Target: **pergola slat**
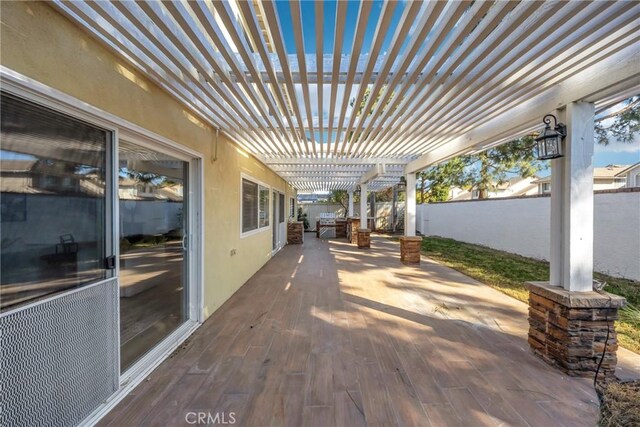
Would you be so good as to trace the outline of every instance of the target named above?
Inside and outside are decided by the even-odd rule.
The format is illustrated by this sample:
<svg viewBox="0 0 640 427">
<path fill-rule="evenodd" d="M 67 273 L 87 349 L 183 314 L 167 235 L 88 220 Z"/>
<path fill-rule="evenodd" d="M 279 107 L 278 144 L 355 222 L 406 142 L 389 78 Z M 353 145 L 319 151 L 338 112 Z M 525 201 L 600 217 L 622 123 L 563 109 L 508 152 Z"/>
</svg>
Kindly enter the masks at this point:
<svg viewBox="0 0 640 427">
<path fill-rule="evenodd" d="M 283 9 L 272 0 L 197 2 L 178 1 L 102 2 L 54 0 L 60 10 L 136 68 L 149 77 L 206 122 L 220 129 L 303 192 L 354 188 L 369 170 L 385 163 L 387 173 L 368 182 L 370 191 L 385 188 L 397 181 L 405 164 L 410 172 L 458 154 L 481 150 L 535 130 L 542 111 L 558 90 L 565 102 L 577 101 L 564 91 L 564 86 L 574 87 L 577 81 L 588 81 L 591 100 L 605 106 L 638 92 L 640 83 L 623 58 L 638 55 L 640 5 L 636 2 L 529 1 L 435 2 L 361 2 L 356 6 L 340 0 L 334 10 L 317 0 L 308 9 L 298 0 L 290 0 Z M 591 79 L 589 72 L 609 63 L 619 66 L 620 81 L 609 75 Z M 306 23 L 314 23 L 315 40 L 307 40 Z M 342 52 L 346 34 L 353 35 L 348 51 Z M 325 46 L 325 32 L 333 37 L 333 46 Z M 287 9 L 288 18 L 279 15 Z"/>
</svg>

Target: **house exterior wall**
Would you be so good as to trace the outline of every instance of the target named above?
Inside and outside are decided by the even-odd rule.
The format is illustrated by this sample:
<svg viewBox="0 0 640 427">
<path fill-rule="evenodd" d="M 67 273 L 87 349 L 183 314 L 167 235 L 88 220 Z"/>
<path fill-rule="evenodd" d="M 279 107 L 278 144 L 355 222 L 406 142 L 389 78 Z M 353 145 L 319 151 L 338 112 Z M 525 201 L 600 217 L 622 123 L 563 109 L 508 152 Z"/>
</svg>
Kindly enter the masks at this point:
<svg viewBox="0 0 640 427">
<path fill-rule="evenodd" d="M 550 196 L 504 199 L 494 199 L 479 201 L 449 202 L 419 205 L 417 228 L 422 234 L 446 237 L 461 241 L 478 244 L 533 258 L 548 260 L 550 247 L 549 235 L 550 231 Z M 612 275 L 640 281 L 640 210 L 640 191 L 610 190 L 594 194 L 594 270 Z"/>
<path fill-rule="evenodd" d="M 623 176 L 625 179 L 625 187 L 629 188 L 636 187 L 640 187 L 640 163 L 639 163 L 627 170 Z"/>
<path fill-rule="evenodd" d="M 204 184 L 204 278 L 204 315 L 208 317 L 260 268 L 271 256 L 271 228 L 244 238 L 240 238 L 240 178 L 243 173 L 267 184 L 289 196 L 295 196 L 295 190 L 258 160 L 242 151 L 224 135 L 219 135 L 218 157 L 216 162 L 211 161 L 215 130 L 190 112 L 167 93 L 47 4 L 39 2 L 1 2 L 1 15 L 2 65 L 35 80 L 203 154 Z M 230 255 L 235 248 L 236 255 Z"/>
</svg>

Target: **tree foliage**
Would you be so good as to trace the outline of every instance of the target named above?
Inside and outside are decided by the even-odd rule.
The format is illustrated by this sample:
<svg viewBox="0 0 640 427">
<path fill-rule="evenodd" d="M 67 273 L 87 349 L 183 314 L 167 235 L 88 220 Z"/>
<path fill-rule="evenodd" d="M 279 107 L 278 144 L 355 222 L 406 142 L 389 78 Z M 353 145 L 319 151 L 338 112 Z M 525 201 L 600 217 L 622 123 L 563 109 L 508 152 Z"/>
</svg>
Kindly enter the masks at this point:
<svg viewBox="0 0 640 427">
<path fill-rule="evenodd" d="M 487 198 L 490 191 L 495 191 L 498 186 L 504 184 L 510 176 L 517 176 L 523 178 L 533 177 L 539 171 L 547 168 L 547 163 L 537 160 L 534 149 L 535 141 L 532 136 L 526 136 L 482 152 L 462 157 L 462 162 L 468 166 L 458 180 L 458 186 L 478 191 L 481 199 Z"/>
<path fill-rule="evenodd" d="M 344 208 L 345 218 L 348 214 L 348 192 L 344 190 L 333 190 L 330 194 L 328 198 L 328 203 L 334 203 L 339 204 Z"/>
<path fill-rule="evenodd" d="M 490 191 L 494 191 L 496 187 L 506 182 L 510 176 L 519 176 L 523 178 L 533 177 L 539 171 L 546 168 L 546 164 L 537 160 L 534 153 L 535 142 L 533 136 L 527 136 L 479 153 L 457 157 L 446 162 L 430 167 L 418 175 L 419 188 L 418 197 L 418 202 L 423 203 L 448 200 L 451 187 L 458 187 L 479 192 L 479 198 L 487 198 Z"/>
<path fill-rule="evenodd" d="M 418 184 L 417 199 L 417 203 L 427 203 L 448 200 L 450 189 L 455 186 L 459 186 L 464 176 L 464 171 L 466 164 L 460 156 L 447 162 L 435 165 L 417 174 L 417 180 Z"/>
<path fill-rule="evenodd" d="M 595 123 L 595 134 L 596 142 L 603 145 L 608 145 L 613 140 L 623 143 L 632 143 L 636 134 L 640 133 L 640 96 L 636 96 L 625 101 L 625 106 L 612 117 L 616 117 L 609 126 L 604 125 L 610 117 L 606 117 Z"/>
<path fill-rule="evenodd" d="M 458 187 L 479 192 L 479 198 L 487 198 L 489 192 L 507 181 L 509 177 L 518 176 L 524 178 L 531 177 L 548 166 L 547 162 L 537 161 L 535 154 L 535 141 L 533 136 L 526 136 L 479 153 L 457 157 L 446 162 L 432 166 L 417 175 L 418 184 L 417 203 L 448 200 L 451 187 Z M 595 124 L 595 138 L 597 143 L 607 145 L 612 141 L 631 144 L 640 130 L 640 96 L 635 96 L 625 101 L 622 108 L 613 114 L 599 119 Z"/>
</svg>

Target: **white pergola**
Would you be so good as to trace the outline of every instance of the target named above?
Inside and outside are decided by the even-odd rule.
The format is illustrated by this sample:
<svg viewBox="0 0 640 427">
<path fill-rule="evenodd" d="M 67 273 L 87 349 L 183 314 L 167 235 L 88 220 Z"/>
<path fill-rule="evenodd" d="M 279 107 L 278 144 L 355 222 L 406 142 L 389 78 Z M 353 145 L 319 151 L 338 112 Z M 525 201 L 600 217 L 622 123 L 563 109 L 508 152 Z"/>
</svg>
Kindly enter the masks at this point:
<svg viewBox="0 0 640 427">
<path fill-rule="evenodd" d="M 556 251 L 566 251 L 552 267 L 552 275 L 561 276 L 553 266 L 570 262 L 577 252 L 570 250 L 574 240 L 583 238 L 590 224 L 575 217 L 574 203 L 582 203 L 591 183 L 581 178 L 591 170 L 594 113 L 640 92 L 640 2 L 533 1 L 434 1 L 386 2 L 381 5 L 367 1 L 357 4 L 357 15 L 349 14 L 350 3 L 338 1 L 333 11 L 321 1 L 314 1 L 310 16 L 309 7 L 298 0 L 277 4 L 273 1 L 139 1 L 54 1 L 56 7 L 148 76 L 205 121 L 219 129 L 302 192 L 325 191 L 333 189 L 375 191 L 394 185 L 404 174 L 407 184 L 406 234 L 415 234 L 415 173 L 431 165 L 461 154 L 480 151 L 542 128 L 541 117 L 555 110 L 569 126 L 567 157 L 553 162 L 555 232 L 560 238 Z M 284 24 L 283 9 L 291 16 Z M 562 271 L 575 271 L 573 263 Z"/>
</svg>

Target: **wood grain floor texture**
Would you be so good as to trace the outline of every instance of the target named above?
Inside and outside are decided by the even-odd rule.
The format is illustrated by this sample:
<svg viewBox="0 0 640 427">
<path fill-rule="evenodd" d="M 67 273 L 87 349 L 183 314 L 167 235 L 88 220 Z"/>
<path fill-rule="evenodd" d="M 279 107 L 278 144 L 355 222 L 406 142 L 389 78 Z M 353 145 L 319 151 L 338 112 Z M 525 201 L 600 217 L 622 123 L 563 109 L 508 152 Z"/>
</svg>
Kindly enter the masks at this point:
<svg viewBox="0 0 640 427">
<path fill-rule="evenodd" d="M 526 341 L 527 319 L 521 304 L 457 272 L 427 260 L 418 267 L 403 266 L 399 260 L 399 244 L 381 237 L 373 238 L 371 250 L 360 250 L 344 241 L 324 241 L 306 235 L 304 246 L 286 246 L 200 327 L 182 348 L 168 359 L 101 421 L 102 426 L 191 426 L 199 413 L 207 414 L 209 424 L 229 422 L 230 413 L 238 426 L 499 426 L 593 426 L 597 423 L 598 402 L 588 379 L 569 378 L 532 356 Z"/>
</svg>

